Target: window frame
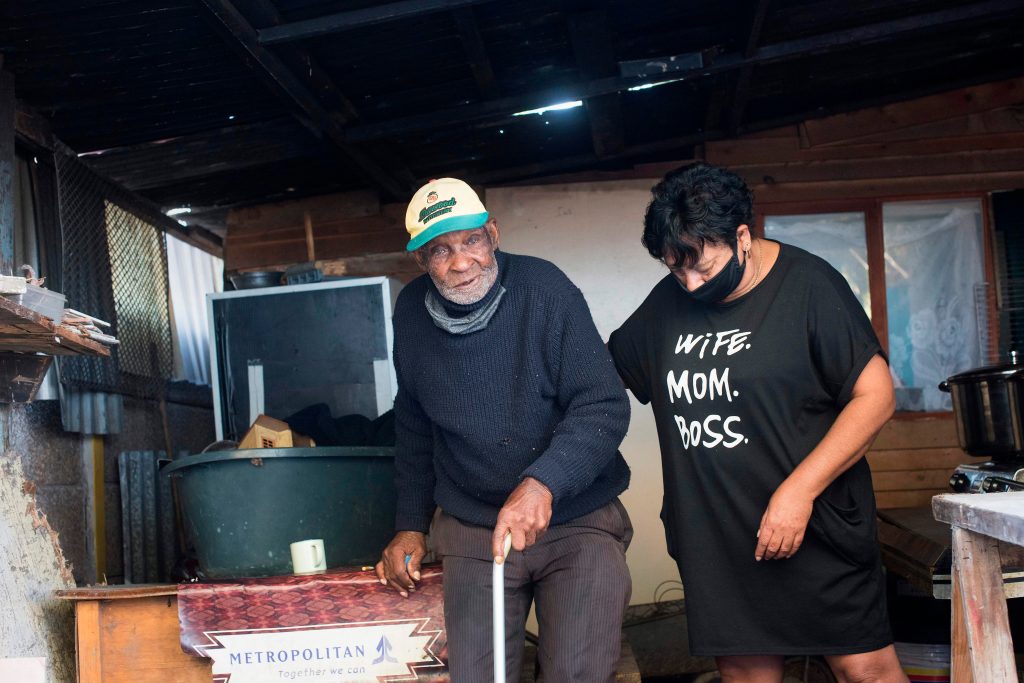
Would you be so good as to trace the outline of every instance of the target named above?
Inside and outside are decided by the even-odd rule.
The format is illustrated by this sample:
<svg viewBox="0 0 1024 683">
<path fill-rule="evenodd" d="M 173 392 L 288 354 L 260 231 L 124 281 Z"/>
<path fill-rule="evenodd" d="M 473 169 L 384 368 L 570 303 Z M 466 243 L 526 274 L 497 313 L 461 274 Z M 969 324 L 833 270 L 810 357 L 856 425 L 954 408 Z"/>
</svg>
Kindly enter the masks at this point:
<svg viewBox="0 0 1024 683">
<path fill-rule="evenodd" d="M 755 203 L 755 236 L 764 238 L 765 217 L 853 212 L 864 213 L 869 288 L 871 303 L 871 321 L 883 349 L 888 355 L 888 312 L 885 281 L 883 205 L 887 203 L 965 199 L 977 199 L 981 204 L 983 264 L 985 280 L 991 286 L 995 286 L 994 226 L 991 217 L 991 193 L 975 191 L 958 193 L 896 195 L 836 200 L 804 200 Z M 997 356 L 1000 342 L 995 290 L 987 298 L 989 328 L 986 355 L 991 358 Z M 893 418 L 903 420 L 953 417 L 949 411 L 898 411 Z"/>
</svg>

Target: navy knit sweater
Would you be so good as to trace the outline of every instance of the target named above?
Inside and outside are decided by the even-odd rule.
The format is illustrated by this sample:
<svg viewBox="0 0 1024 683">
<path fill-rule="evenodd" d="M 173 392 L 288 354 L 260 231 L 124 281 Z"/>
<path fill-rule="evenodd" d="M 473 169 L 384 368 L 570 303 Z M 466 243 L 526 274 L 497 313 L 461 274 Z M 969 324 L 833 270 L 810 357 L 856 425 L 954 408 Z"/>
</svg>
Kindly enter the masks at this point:
<svg viewBox="0 0 1024 683">
<path fill-rule="evenodd" d="M 499 282 L 507 290 L 486 329 L 465 335 L 450 334 L 434 325 L 423 300 L 431 283 L 426 274 L 407 285 L 398 297 L 394 317 L 394 358 L 399 384 L 396 406 L 398 507 L 396 529 L 427 532 L 435 506 L 468 523 L 492 527 L 508 495 L 527 476 L 543 482 L 554 494 L 552 525 L 568 521 L 606 505 L 628 486 L 629 469 L 617 448 L 627 429 L 630 411 L 627 396 L 579 289 L 554 265 L 541 259 L 498 252 Z"/>
</svg>

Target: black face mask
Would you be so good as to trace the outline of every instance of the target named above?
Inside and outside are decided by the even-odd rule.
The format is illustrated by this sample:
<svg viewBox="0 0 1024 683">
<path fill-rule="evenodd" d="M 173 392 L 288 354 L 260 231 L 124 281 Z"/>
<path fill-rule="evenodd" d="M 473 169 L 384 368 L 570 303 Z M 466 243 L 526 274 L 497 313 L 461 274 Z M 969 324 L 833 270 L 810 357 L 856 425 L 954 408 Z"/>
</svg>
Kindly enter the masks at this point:
<svg viewBox="0 0 1024 683">
<path fill-rule="evenodd" d="M 683 282 L 677 278 L 677 281 L 687 295 L 698 301 L 708 304 L 721 302 L 734 291 L 742 279 L 746 264 L 740 265 L 737 252 L 734 248 L 734 254 L 720 272 L 693 291 L 688 290 Z"/>
</svg>

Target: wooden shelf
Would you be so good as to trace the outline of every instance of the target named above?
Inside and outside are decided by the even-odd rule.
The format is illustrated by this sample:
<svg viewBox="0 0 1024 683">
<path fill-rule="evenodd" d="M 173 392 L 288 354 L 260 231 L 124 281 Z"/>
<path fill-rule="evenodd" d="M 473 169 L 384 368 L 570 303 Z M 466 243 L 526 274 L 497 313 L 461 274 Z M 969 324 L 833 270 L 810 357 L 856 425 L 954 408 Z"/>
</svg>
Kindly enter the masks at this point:
<svg viewBox="0 0 1024 683">
<path fill-rule="evenodd" d="M 0 352 L 41 353 L 55 355 L 80 355 L 109 356 L 110 352 L 108 347 L 80 333 L 70 326 L 56 324 L 51 320 L 0 295 Z"/>
</svg>

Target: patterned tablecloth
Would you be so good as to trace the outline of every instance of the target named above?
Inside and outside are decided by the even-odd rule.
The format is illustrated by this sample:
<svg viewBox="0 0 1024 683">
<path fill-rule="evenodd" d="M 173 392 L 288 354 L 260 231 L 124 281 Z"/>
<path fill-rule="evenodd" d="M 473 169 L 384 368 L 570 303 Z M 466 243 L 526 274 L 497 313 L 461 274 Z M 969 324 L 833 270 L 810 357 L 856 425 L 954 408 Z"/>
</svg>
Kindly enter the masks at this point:
<svg viewBox="0 0 1024 683">
<path fill-rule="evenodd" d="M 443 615 L 442 575 L 440 567 L 426 567 L 416 590 L 406 600 L 391 588 L 380 585 L 372 570 L 336 569 L 323 574 L 214 581 L 179 585 L 178 603 L 182 648 L 187 654 L 212 658 L 214 683 L 262 683 L 292 681 L 307 683 L 334 683 L 420 681 L 447 682 L 447 654 Z"/>
</svg>

